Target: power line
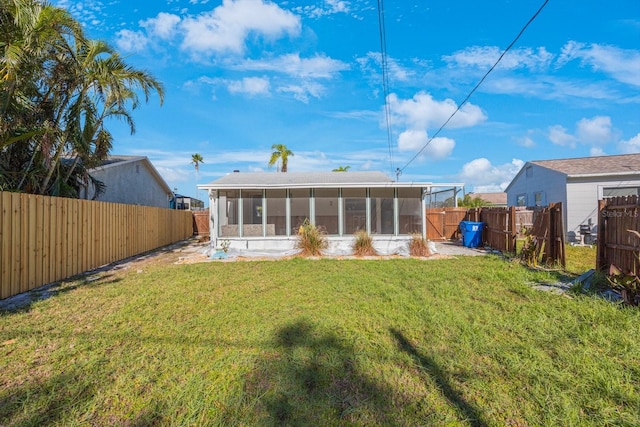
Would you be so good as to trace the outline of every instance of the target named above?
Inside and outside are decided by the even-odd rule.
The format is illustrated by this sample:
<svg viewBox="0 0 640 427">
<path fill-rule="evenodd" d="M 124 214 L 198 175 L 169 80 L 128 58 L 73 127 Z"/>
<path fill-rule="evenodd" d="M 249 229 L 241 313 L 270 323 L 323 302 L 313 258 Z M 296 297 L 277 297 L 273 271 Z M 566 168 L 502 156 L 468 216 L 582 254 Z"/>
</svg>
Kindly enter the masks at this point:
<svg viewBox="0 0 640 427">
<path fill-rule="evenodd" d="M 391 126 L 391 120 L 390 107 L 388 101 L 389 90 L 388 71 L 388 67 L 386 45 L 386 34 L 384 14 L 384 0 L 378 0 L 378 9 L 379 31 L 381 56 L 382 78 L 383 93 L 385 104 L 385 116 L 387 139 L 389 150 L 389 159 L 392 172 L 394 170 L 393 149 Z"/>
<path fill-rule="evenodd" d="M 541 12 L 547 4 L 549 0 L 545 0 L 538 10 L 536 12 L 523 27 L 515 38 L 502 53 L 496 61 L 475 86 L 458 106 L 456 109 L 442 125 L 428 140 L 425 144 L 403 167 L 398 169 L 399 174 L 416 159 L 446 126 L 455 115 L 459 112 L 462 107 L 466 103 L 487 77 L 495 68 L 509 50 L 513 47 L 528 27 L 536 18 Z"/>
</svg>

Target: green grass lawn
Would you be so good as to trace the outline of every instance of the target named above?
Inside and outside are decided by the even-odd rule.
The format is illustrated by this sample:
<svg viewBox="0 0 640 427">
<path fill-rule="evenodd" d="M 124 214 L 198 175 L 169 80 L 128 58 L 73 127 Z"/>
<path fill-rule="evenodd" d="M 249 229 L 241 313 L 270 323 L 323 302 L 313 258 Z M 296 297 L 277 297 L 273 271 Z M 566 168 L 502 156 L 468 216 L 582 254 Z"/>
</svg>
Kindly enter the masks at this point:
<svg viewBox="0 0 640 427">
<path fill-rule="evenodd" d="M 76 425 L 400 425 L 594 425 L 640 425 L 640 310 L 622 307 L 592 296 L 560 295 L 533 290 L 530 283 L 558 281 L 557 272 L 535 272 L 495 256 L 422 261 L 415 259 L 370 260 L 302 259 L 153 266 L 121 273 L 103 273 L 102 279 L 86 283 L 67 283 L 57 295 L 15 312 L 0 314 L 0 426 Z"/>
</svg>

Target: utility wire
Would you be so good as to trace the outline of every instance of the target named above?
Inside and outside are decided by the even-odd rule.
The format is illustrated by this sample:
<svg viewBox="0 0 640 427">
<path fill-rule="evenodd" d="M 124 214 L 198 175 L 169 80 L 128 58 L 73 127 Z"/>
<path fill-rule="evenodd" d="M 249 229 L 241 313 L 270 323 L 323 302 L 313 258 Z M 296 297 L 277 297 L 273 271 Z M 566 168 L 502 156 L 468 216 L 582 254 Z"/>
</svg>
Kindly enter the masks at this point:
<svg viewBox="0 0 640 427">
<path fill-rule="evenodd" d="M 502 53 L 497 60 L 458 106 L 456 109 L 442 125 L 428 140 L 425 144 L 403 167 L 398 169 L 399 174 L 414 161 L 439 134 L 446 126 L 455 115 L 459 112 L 462 107 L 466 103 L 487 77 L 495 68 L 505 55 L 515 44 L 529 26 L 542 11 L 547 4 L 549 0 L 545 0 L 538 10 L 536 12 L 523 27 L 515 38 Z"/>
<path fill-rule="evenodd" d="M 378 0 L 378 16 L 379 26 L 380 48 L 381 56 L 382 78 L 383 93 L 385 105 L 385 116 L 387 139 L 389 150 L 389 158 L 391 169 L 394 172 L 393 148 L 391 126 L 391 120 L 390 107 L 388 101 L 389 90 L 388 67 L 386 43 L 386 34 L 384 14 L 384 0 Z"/>
</svg>

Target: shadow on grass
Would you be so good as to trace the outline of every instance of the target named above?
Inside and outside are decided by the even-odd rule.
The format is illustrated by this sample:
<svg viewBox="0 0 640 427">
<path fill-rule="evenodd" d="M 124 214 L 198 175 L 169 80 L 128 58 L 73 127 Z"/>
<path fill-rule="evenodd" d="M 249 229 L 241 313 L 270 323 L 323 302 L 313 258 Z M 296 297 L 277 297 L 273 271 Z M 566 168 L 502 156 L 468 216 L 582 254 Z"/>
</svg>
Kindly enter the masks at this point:
<svg viewBox="0 0 640 427">
<path fill-rule="evenodd" d="M 391 399 L 392 391 L 362 373 L 357 365 L 354 349 L 332 332 L 320 331 L 306 319 L 301 319 L 278 330 L 273 340 L 274 346 L 267 359 L 260 362 L 252 371 L 245 382 L 243 402 L 239 407 L 230 408 L 224 416 L 224 422 L 269 425 L 330 425 L 343 424 L 374 425 L 400 425 L 399 421 L 393 418 L 395 412 Z"/>
<path fill-rule="evenodd" d="M 59 424 L 64 417 L 65 413 L 70 405 L 77 407 L 82 402 L 88 401 L 94 397 L 94 390 L 90 379 L 82 379 L 82 375 L 78 372 L 69 372 L 53 376 L 43 380 L 32 380 L 17 386 L 7 387 L 0 391 L 0 425 L 7 426 L 35 426 Z"/>
<path fill-rule="evenodd" d="M 115 278 L 113 274 L 98 275 L 78 275 L 62 281 L 52 283 L 2 300 L 0 300 L 0 314 L 8 314 L 22 312 L 28 312 L 35 302 L 47 299 L 76 289 L 82 287 L 93 287 L 121 282 L 122 278 Z"/>
<path fill-rule="evenodd" d="M 419 352 L 407 339 L 401 332 L 391 327 L 390 333 L 397 342 L 399 348 L 410 355 L 435 382 L 448 402 L 460 412 L 466 419 L 470 425 L 479 427 L 487 425 L 478 409 L 464 399 L 459 392 L 456 391 L 447 378 L 448 376 L 433 359 Z"/>
</svg>

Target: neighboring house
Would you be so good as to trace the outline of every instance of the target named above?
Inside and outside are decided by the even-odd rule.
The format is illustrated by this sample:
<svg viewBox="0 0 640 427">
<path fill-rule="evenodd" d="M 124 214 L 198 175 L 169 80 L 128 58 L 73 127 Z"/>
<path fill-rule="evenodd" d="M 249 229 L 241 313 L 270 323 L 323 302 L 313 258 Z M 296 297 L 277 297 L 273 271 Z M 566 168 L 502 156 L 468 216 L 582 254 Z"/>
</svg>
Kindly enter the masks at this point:
<svg viewBox="0 0 640 427">
<path fill-rule="evenodd" d="M 219 239 L 229 240 L 232 248 L 251 250 L 290 250 L 294 249 L 298 228 L 307 220 L 326 231 L 330 245 L 329 250 L 348 250 L 356 231 L 366 231 L 373 236 L 375 247 L 382 253 L 394 253 L 400 246 L 404 246 L 414 233 L 426 235 L 425 198 L 445 187 L 453 190 L 454 198 L 463 188 L 463 184 L 436 184 L 424 182 L 395 182 L 382 172 L 290 172 L 286 173 L 231 173 L 211 183 L 197 186 L 207 191 L 209 195 L 211 240 L 214 247 Z"/>
<path fill-rule="evenodd" d="M 105 192 L 95 200 L 109 202 L 168 208 L 170 201 L 173 197 L 173 192 L 146 156 L 120 156 L 112 155 L 101 166 L 88 170 L 91 176 L 105 184 Z M 89 193 L 81 195 L 81 197 L 91 199 L 94 194 L 94 190 L 89 188 Z"/>
<path fill-rule="evenodd" d="M 593 234 L 597 231 L 598 216 L 598 200 L 609 197 L 632 195 L 640 195 L 640 154 L 620 155 L 563 159 L 527 162 L 513 179 L 506 190 L 509 206 L 545 206 L 551 203 L 562 202 L 564 226 L 567 238 L 571 241 L 580 240 L 580 226 L 588 227 Z"/>
<path fill-rule="evenodd" d="M 192 210 L 192 211 L 204 209 L 204 202 L 201 200 L 187 196 L 182 195 L 177 193 L 173 193 L 173 198 L 171 199 L 170 206 L 171 209 L 184 210 Z"/>
<path fill-rule="evenodd" d="M 507 194 L 504 192 L 489 192 L 487 193 L 468 193 L 472 199 L 477 197 L 486 202 L 488 202 L 488 206 L 495 207 L 507 207 Z"/>
</svg>

